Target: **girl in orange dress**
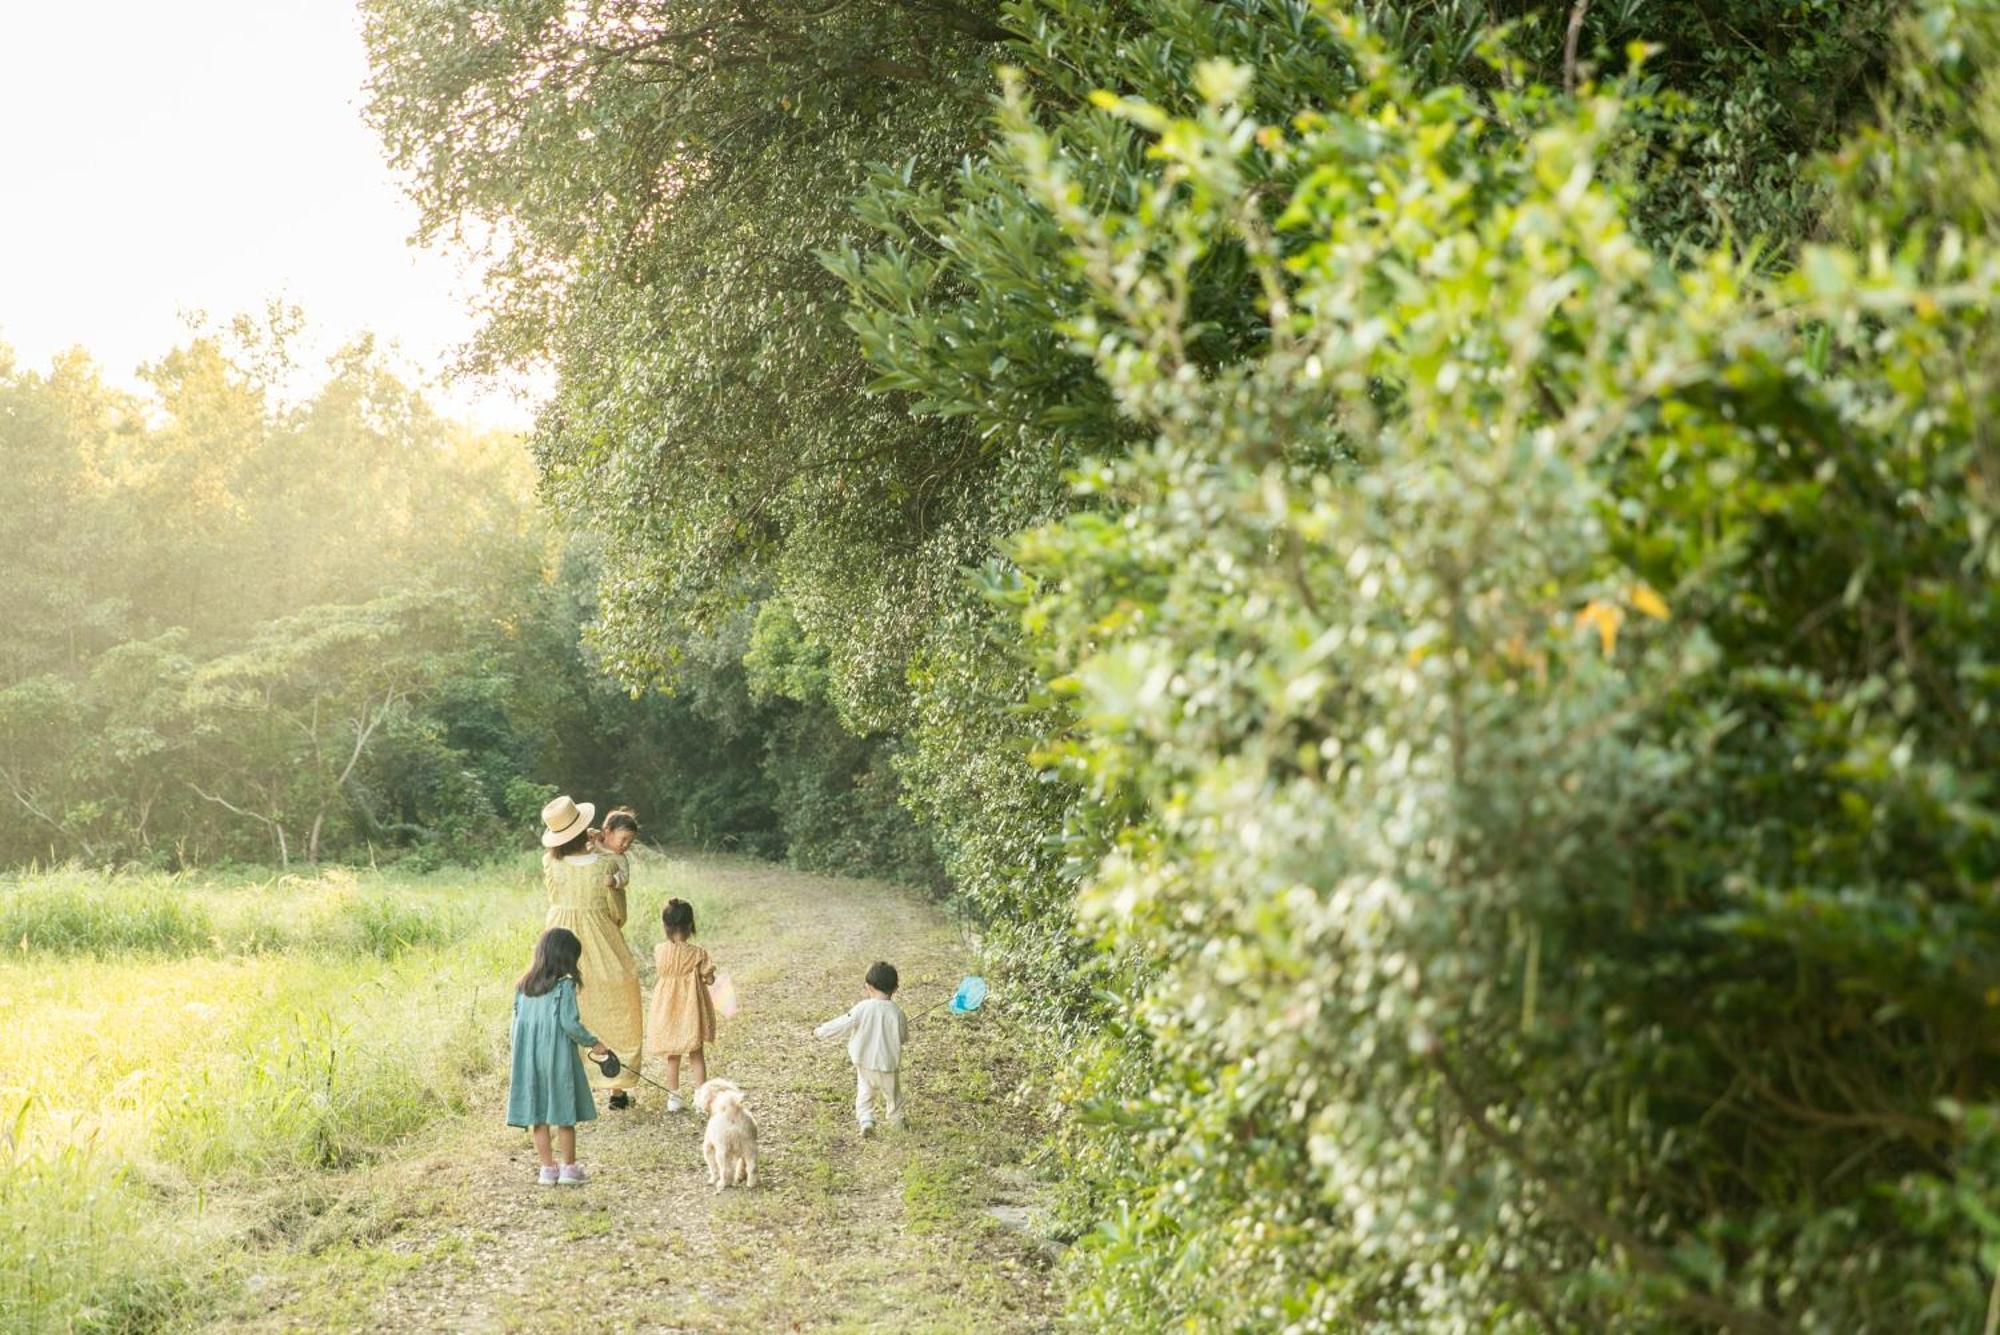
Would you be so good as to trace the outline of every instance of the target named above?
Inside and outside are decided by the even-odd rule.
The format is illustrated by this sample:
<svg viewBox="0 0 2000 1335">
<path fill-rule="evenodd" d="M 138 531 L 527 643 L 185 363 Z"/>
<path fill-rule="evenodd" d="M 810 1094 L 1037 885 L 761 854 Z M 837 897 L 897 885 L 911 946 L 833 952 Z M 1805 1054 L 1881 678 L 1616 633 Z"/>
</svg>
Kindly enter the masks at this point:
<svg viewBox="0 0 2000 1335">
<path fill-rule="evenodd" d="M 678 1092 L 680 1061 L 687 1059 L 692 1088 L 698 1088 L 707 1079 L 703 1049 L 715 1037 L 717 1016 L 707 987 L 715 981 L 716 971 L 706 951 L 691 942 L 696 930 L 692 905 L 680 899 L 670 899 L 662 911 L 662 923 L 667 939 L 655 948 L 656 982 L 646 1029 L 646 1049 L 653 1058 L 665 1060 L 669 1113 L 683 1108 Z"/>
</svg>

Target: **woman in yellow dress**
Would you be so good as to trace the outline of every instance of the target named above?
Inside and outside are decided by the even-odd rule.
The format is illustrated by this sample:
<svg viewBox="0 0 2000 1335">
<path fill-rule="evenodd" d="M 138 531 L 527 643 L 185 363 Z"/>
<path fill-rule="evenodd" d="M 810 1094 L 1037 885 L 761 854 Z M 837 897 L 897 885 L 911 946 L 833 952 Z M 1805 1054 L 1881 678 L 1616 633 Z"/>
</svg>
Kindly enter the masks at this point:
<svg viewBox="0 0 2000 1335">
<path fill-rule="evenodd" d="M 588 1069 L 591 1087 L 610 1091 L 609 1108 L 627 1108 L 639 1080 L 643 1035 L 642 1005 L 637 963 L 623 935 L 625 900 L 622 884 L 614 886 L 614 862 L 590 848 L 590 822 L 595 806 L 560 795 L 543 808 L 543 877 L 549 905 L 544 928 L 563 927 L 576 934 L 582 946 L 579 970 L 583 986 L 576 993 L 582 1025 L 620 1058 L 619 1075 L 607 1078 L 594 1064 Z"/>
</svg>

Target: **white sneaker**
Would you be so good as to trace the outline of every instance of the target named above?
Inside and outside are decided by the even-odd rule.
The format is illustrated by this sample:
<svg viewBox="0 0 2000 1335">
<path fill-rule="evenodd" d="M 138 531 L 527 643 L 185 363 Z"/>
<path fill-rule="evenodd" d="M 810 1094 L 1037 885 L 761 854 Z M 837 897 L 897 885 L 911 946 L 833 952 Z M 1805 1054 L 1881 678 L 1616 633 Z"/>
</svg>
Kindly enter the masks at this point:
<svg viewBox="0 0 2000 1335">
<path fill-rule="evenodd" d="M 557 1184 L 559 1177 L 559 1168 L 553 1164 L 539 1168 L 538 1185 L 545 1186 L 551 1186 Z"/>
<path fill-rule="evenodd" d="M 583 1167 L 579 1164 L 567 1164 L 561 1166 L 557 1180 L 559 1185 L 581 1185 L 587 1183 L 590 1179 Z"/>
<path fill-rule="evenodd" d="M 682 1111 L 684 1106 L 678 1093 L 674 1092 L 669 1094 L 665 1111 L 672 1112 Z"/>
</svg>

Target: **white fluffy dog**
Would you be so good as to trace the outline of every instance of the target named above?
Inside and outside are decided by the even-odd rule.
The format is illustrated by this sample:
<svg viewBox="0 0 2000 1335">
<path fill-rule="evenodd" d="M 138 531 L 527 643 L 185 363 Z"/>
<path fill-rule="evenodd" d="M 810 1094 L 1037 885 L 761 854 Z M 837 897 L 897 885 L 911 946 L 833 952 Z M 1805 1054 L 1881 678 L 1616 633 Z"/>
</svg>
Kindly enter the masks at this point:
<svg viewBox="0 0 2000 1335">
<path fill-rule="evenodd" d="M 757 1131 L 755 1123 L 744 1104 L 742 1090 L 728 1079 L 709 1079 L 694 1092 L 693 1100 L 696 1107 L 707 1119 L 703 1143 L 703 1156 L 718 1195 L 732 1181 L 750 1187 L 755 1187 L 757 1158 Z"/>
</svg>

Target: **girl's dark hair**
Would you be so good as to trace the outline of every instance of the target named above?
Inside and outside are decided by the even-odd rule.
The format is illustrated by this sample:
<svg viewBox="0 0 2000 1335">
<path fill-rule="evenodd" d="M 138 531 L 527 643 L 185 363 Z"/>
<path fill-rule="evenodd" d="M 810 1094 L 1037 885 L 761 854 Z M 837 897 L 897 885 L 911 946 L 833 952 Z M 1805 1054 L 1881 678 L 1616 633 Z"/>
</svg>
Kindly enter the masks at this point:
<svg viewBox="0 0 2000 1335">
<path fill-rule="evenodd" d="M 554 859 L 579 854 L 587 851 L 590 833 L 587 828 L 581 830 L 565 843 L 548 849 L 546 854 Z"/>
<path fill-rule="evenodd" d="M 893 996 L 899 985 L 899 976 L 894 966 L 886 962 L 878 961 L 870 966 L 865 977 L 866 984 L 887 995 Z"/>
<path fill-rule="evenodd" d="M 567 928 L 555 927 L 544 932 L 537 942 L 530 966 L 517 982 L 517 991 L 526 996 L 537 997 L 546 994 L 563 978 L 571 979 L 579 989 L 583 985 L 579 970 L 581 947 L 580 939 Z"/>
<path fill-rule="evenodd" d="M 677 898 L 668 900 L 662 911 L 662 925 L 669 938 L 682 938 L 694 936 L 696 930 L 694 910 L 688 902 Z"/>
<path fill-rule="evenodd" d="M 636 836 L 639 828 L 635 812 L 630 806 L 619 806 L 606 813 L 601 832 L 608 834 L 621 829 L 631 830 Z"/>
</svg>

